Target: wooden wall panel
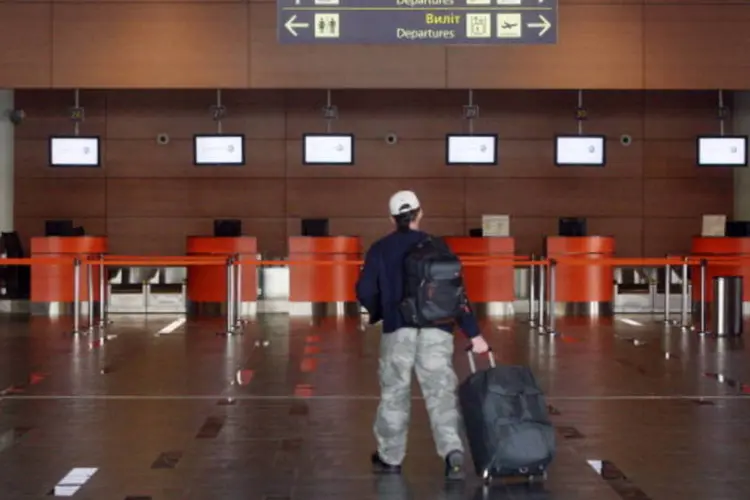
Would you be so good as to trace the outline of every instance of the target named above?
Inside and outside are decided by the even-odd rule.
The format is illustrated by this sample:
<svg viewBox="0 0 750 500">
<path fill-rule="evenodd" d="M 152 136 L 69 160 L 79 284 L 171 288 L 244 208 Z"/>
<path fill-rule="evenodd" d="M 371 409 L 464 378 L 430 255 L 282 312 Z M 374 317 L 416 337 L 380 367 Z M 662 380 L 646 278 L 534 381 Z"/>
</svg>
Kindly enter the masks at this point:
<svg viewBox="0 0 750 500">
<path fill-rule="evenodd" d="M 467 181 L 466 214 L 473 215 L 500 213 L 511 213 L 518 216 L 548 216 L 552 217 L 593 215 L 616 217 L 640 216 L 642 199 L 641 184 L 640 179 L 619 179 L 615 180 L 586 178 L 570 179 L 545 179 L 471 179 Z"/>
<path fill-rule="evenodd" d="M 462 187 L 463 182 L 447 179 L 372 179 L 368 178 L 350 179 L 312 179 L 293 179 L 287 180 L 287 208 L 289 216 L 306 217 L 369 217 L 388 216 L 387 205 L 389 197 L 398 190 L 409 189 L 417 191 L 425 212 L 432 217 L 464 217 L 464 193 Z"/>
<path fill-rule="evenodd" d="M 558 44 L 554 45 L 537 46 L 471 47 L 448 47 L 447 52 L 447 87 L 452 88 L 509 88 L 560 89 L 601 88 L 634 89 L 642 88 L 643 78 L 642 54 L 643 48 L 642 23 L 643 7 L 636 4 L 589 4 L 585 5 L 561 5 L 558 12 L 559 24 Z"/>
<path fill-rule="evenodd" d="M 750 47 L 743 28 L 750 19 L 750 5 L 733 0 L 559 0 L 559 43 L 547 46 L 459 47 L 389 45 L 351 46 L 291 46 L 276 43 L 276 3 L 268 0 L 143 0 L 135 3 L 118 0 L 29 0 L 0 2 L 0 87 L 31 88 L 287 88 L 498 89 L 687 89 L 748 88 L 750 70 L 738 56 Z"/>
<path fill-rule="evenodd" d="M 245 87 L 247 83 L 248 53 L 247 48 L 247 5 L 242 3 L 99 3 L 95 4 L 55 3 L 53 9 L 53 34 L 54 54 L 53 79 L 55 87 L 124 88 L 164 87 L 179 88 L 194 88 Z"/>
<path fill-rule="evenodd" d="M 332 130 L 357 133 L 357 165 L 342 167 L 301 166 L 301 133 L 326 130 L 321 114 L 325 91 L 223 91 L 222 100 L 229 108 L 223 130 L 246 135 L 248 165 L 242 167 L 204 168 L 192 166 L 192 134 L 216 130 L 208 110 L 216 96 L 214 90 L 140 91 L 82 91 L 87 118 L 80 131 L 103 135 L 104 167 L 100 169 L 55 169 L 47 166 L 47 135 L 73 130 L 64 113 L 73 100 L 71 91 L 22 91 L 17 94 L 29 117 L 16 131 L 16 206 L 18 230 L 36 235 L 43 231 L 44 219 L 72 217 L 90 232 L 107 231 L 114 253 L 183 253 L 185 236 L 211 233 L 213 218 L 241 218 L 245 234 L 258 236 L 260 251 L 277 256 L 284 255 L 287 236 L 299 234 L 302 217 L 329 217 L 332 234 L 359 234 L 368 245 L 390 229 L 386 201 L 399 189 L 415 189 L 424 204 L 426 228 L 439 234 L 467 234 L 469 228 L 480 227 L 482 214 L 511 214 L 511 230 L 520 253 L 541 252 L 544 235 L 556 234 L 559 216 L 587 216 L 589 232 L 614 235 L 619 256 L 654 255 L 688 250 L 691 236 L 700 230 L 700 216 L 706 213 L 732 213 L 733 185 L 731 169 L 698 169 L 694 164 L 694 136 L 716 128 L 714 92 L 584 92 L 584 102 L 590 112 L 584 131 L 609 135 L 607 168 L 558 168 L 552 164 L 553 134 L 575 132 L 576 91 L 476 91 L 473 99 L 481 108 L 475 131 L 500 133 L 500 167 L 449 167 L 444 164 L 444 138 L 447 133 L 466 130 L 460 107 L 469 99 L 466 91 L 341 90 L 331 94 L 341 113 Z M 169 133 L 172 142 L 162 147 L 154 140 L 158 133 Z M 619 135 L 628 133 L 635 139 L 629 147 L 619 144 Z M 398 134 L 398 144 L 388 146 L 383 139 L 390 132 Z"/>
<path fill-rule="evenodd" d="M 650 4 L 645 6 L 643 42 L 646 48 L 643 62 L 645 88 L 664 89 L 738 89 L 747 88 L 750 77 L 750 67 L 743 63 L 740 54 L 746 54 L 750 48 L 750 40 L 747 36 L 745 27 L 750 23 L 750 6 L 745 2 L 726 2 L 720 6 L 714 4 L 690 5 L 680 2 L 680 4 L 666 5 Z"/>
<path fill-rule="evenodd" d="M 0 88 L 27 87 L 49 87 L 52 83 L 52 42 L 50 34 L 50 28 L 52 21 L 52 5 L 47 3 L 0 2 Z"/>
</svg>

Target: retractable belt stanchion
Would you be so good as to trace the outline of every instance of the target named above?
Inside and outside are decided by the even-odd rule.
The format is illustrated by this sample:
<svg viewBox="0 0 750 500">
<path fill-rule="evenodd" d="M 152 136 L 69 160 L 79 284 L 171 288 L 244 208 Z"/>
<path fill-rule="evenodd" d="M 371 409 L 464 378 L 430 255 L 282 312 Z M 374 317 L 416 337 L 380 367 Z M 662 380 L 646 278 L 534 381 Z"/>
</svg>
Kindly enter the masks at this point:
<svg viewBox="0 0 750 500">
<path fill-rule="evenodd" d="M 707 267 L 707 259 L 701 259 L 700 264 L 700 305 L 699 303 L 700 311 L 700 324 L 699 335 L 708 335 L 706 320 L 706 289 L 707 285 L 706 281 Z"/>
<path fill-rule="evenodd" d="M 107 312 L 108 300 L 106 282 L 106 274 L 104 262 L 104 255 L 102 254 L 99 261 L 99 296 L 100 300 L 99 319 L 99 329 L 104 330 L 108 324 L 107 319 Z"/>
<path fill-rule="evenodd" d="M 685 258 L 682 265 L 682 287 L 681 294 L 682 292 L 681 317 L 681 328 L 683 331 L 687 331 L 691 329 L 691 325 L 689 323 L 689 318 L 688 313 L 689 305 L 688 282 L 688 259 Z"/>
<path fill-rule="evenodd" d="M 235 256 L 236 266 L 234 266 L 235 274 L 235 306 L 234 310 L 235 320 L 235 329 L 241 332 L 241 330 L 247 321 L 242 319 L 243 302 L 242 301 L 242 266 L 241 257 L 239 254 Z"/>
<path fill-rule="evenodd" d="M 548 319 L 548 326 L 546 330 L 546 334 L 553 336 L 558 335 L 555 329 L 556 317 L 555 310 L 556 296 L 555 298 L 556 286 L 556 260 L 550 259 L 548 267 L 549 278 L 548 283 L 548 305 L 547 309 Z"/>
<path fill-rule="evenodd" d="M 664 319 L 663 323 L 666 325 L 672 325 L 675 323 L 671 318 L 671 280 L 672 268 L 670 264 L 666 264 L 665 269 L 665 287 L 664 298 L 665 302 L 664 309 Z"/>
<path fill-rule="evenodd" d="M 95 330 L 94 298 L 94 294 L 93 273 L 92 274 L 93 267 L 87 259 L 86 272 L 87 270 L 87 290 L 88 302 L 87 300 L 88 308 L 88 322 L 87 331 L 92 332 Z"/>
<path fill-rule="evenodd" d="M 234 299 L 234 260 L 231 256 L 227 259 L 226 268 L 226 322 L 225 331 L 220 333 L 220 335 L 230 336 L 234 335 L 234 327 L 235 323 L 234 308 L 235 304 Z"/>
<path fill-rule="evenodd" d="M 539 277 L 539 289 L 538 312 L 538 318 L 537 327 L 540 333 L 545 333 L 546 330 L 545 325 L 545 295 L 546 267 L 544 264 L 540 264 L 538 275 Z"/>
<path fill-rule="evenodd" d="M 74 290 L 73 319 L 73 335 L 79 335 L 83 332 L 80 331 L 80 284 L 81 261 L 77 256 L 73 261 L 74 269 Z"/>
<path fill-rule="evenodd" d="M 535 317 L 536 289 L 536 282 L 535 284 L 536 275 L 534 262 L 535 258 L 534 253 L 531 256 L 531 263 L 529 266 L 529 286 L 528 290 L 529 298 L 529 325 L 532 327 L 536 326 Z"/>
</svg>

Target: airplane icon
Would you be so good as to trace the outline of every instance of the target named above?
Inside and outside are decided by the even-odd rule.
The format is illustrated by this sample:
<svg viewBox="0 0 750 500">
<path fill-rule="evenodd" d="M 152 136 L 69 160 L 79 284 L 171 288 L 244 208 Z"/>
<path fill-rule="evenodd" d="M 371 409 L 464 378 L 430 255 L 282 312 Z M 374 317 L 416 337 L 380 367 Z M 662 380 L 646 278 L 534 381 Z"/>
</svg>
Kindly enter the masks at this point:
<svg viewBox="0 0 750 500">
<path fill-rule="evenodd" d="M 519 25 L 517 24 L 519 23 L 510 23 L 506 21 L 507 22 L 503 22 L 502 27 L 502 29 L 511 29 Z"/>
</svg>

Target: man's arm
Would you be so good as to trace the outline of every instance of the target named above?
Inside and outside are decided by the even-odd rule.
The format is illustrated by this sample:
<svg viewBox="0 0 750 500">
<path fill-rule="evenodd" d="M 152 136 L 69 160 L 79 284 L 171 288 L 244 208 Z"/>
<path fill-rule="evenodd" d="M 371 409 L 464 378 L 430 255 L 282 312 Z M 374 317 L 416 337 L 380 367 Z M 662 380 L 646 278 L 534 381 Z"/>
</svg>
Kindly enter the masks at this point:
<svg viewBox="0 0 750 500">
<path fill-rule="evenodd" d="M 356 287 L 356 291 L 357 297 L 360 303 L 368 312 L 371 316 L 379 315 L 380 305 L 380 292 L 378 280 L 379 256 L 374 246 L 366 254 L 364 265 L 357 282 Z"/>
<path fill-rule="evenodd" d="M 470 305 L 467 300 L 464 311 L 457 319 L 458 325 L 467 338 L 472 339 L 481 335 L 478 322 L 472 310 Z"/>
</svg>

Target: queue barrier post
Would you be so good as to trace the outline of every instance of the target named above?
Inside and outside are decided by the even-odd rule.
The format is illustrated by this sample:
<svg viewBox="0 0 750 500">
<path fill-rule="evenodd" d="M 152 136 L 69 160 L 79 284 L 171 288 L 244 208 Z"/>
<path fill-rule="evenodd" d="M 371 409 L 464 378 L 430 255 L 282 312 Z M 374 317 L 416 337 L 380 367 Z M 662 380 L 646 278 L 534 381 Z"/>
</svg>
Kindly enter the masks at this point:
<svg viewBox="0 0 750 500">
<path fill-rule="evenodd" d="M 88 308 L 88 320 L 87 331 L 91 333 L 95 330 L 94 298 L 93 269 L 93 267 L 87 258 L 86 272 L 87 270 L 87 290 L 88 302 L 87 300 Z"/>
<path fill-rule="evenodd" d="M 700 328 L 698 334 L 701 335 L 708 335 L 711 333 L 707 331 L 706 318 L 706 291 L 707 285 L 706 281 L 707 277 L 707 259 L 700 259 L 700 302 L 699 306 L 700 322 Z"/>
<path fill-rule="evenodd" d="M 232 336 L 235 334 L 235 318 L 234 309 L 235 305 L 234 298 L 235 287 L 234 264 L 234 256 L 227 257 L 226 266 L 226 293 L 227 297 L 226 302 L 226 320 L 225 331 L 219 333 L 219 335 Z"/>
<path fill-rule="evenodd" d="M 539 288 L 538 311 L 538 320 L 536 325 L 538 329 L 539 333 L 545 333 L 546 329 L 545 324 L 545 318 L 546 280 L 546 264 L 540 264 L 538 273 L 539 279 Z"/>
<path fill-rule="evenodd" d="M 80 298 L 81 260 L 76 256 L 73 261 L 74 269 L 74 277 L 73 284 L 74 292 L 73 315 L 73 328 L 72 335 L 77 336 L 82 334 L 80 327 Z"/>
<path fill-rule="evenodd" d="M 107 312 L 109 299 L 108 295 L 107 278 L 107 274 L 103 254 L 101 254 L 99 261 L 99 294 L 100 302 L 99 315 L 99 325 L 100 330 L 104 330 L 109 323 L 108 318 L 108 314 Z M 102 337 L 106 339 L 106 336 Z"/>
<path fill-rule="evenodd" d="M 242 333 L 243 326 L 249 322 L 242 318 L 243 314 L 242 287 L 242 262 L 241 257 L 238 253 L 235 257 L 236 266 L 235 267 L 235 296 L 234 294 L 235 302 L 234 312 L 235 320 L 234 328 Z"/>
<path fill-rule="evenodd" d="M 529 319 L 528 323 L 532 328 L 536 326 L 535 316 L 536 304 L 536 271 L 533 262 L 536 259 L 533 253 L 530 258 L 532 263 L 529 267 L 529 284 L 528 293 Z"/>
<path fill-rule="evenodd" d="M 559 333 L 555 330 L 556 325 L 556 316 L 555 312 L 556 296 L 555 298 L 556 290 L 556 262 L 553 258 L 549 260 L 548 270 L 549 276 L 548 285 L 548 325 L 546 331 L 547 334 L 551 336 L 555 336 Z"/>
<path fill-rule="evenodd" d="M 675 321 L 671 319 L 671 287 L 672 281 L 671 277 L 672 271 L 672 266 L 668 262 L 665 266 L 665 287 L 664 298 L 665 302 L 664 309 L 664 318 L 663 323 L 670 326 L 675 324 Z"/>
<path fill-rule="evenodd" d="M 692 328 L 690 323 L 688 314 L 689 306 L 688 271 L 688 258 L 685 257 L 682 264 L 682 270 L 681 311 L 681 329 L 683 332 L 688 331 Z"/>
</svg>

